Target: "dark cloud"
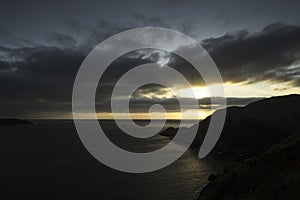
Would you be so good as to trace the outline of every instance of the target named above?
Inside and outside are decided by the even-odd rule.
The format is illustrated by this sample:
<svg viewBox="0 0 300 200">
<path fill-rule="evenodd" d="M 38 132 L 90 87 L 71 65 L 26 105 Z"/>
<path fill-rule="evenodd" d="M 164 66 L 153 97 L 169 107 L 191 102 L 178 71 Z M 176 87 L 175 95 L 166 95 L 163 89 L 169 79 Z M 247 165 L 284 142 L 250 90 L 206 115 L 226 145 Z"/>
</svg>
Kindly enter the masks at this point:
<svg viewBox="0 0 300 200">
<path fill-rule="evenodd" d="M 266 26 L 262 31 L 254 33 L 250 33 L 246 30 L 230 33 L 218 38 L 213 38 L 207 39 L 202 42 L 203 46 L 207 49 L 219 68 L 225 81 L 232 82 L 246 82 L 251 83 L 266 80 L 277 82 L 293 82 L 294 86 L 299 86 L 299 77 L 300 43 L 300 27 L 298 26 L 285 25 L 276 23 Z M 293 65 L 297 65 L 294 67 L 290 67 Z"/>
<path fill-rule="evenodd" d="M 153 99 L 160 97 L 158 96 L 163 96 L 159 98 L 161 99 L 166 98 L 167 94 L 169 94 L 168 97 L 169 98 L 174 97 L 174 96 L 170 90 L 169 88 L 166 88 L 162 86 L 155 84 L 147 84 L 142 87 L 138 88 L 132 96 L 134 98 L 146 97 Z"/>
<path fill-rule="evenodd" d="M 17 53 L 20 60 L 11 62 L 7 61 L 1 61 L 0 80 L 0 90 L 2 94 L 0 98 L 0 103 L 1 111 L 7 115 L 27 116 L 28 117 L 38 115 L 38 113 L 47 112 L 70 112 L 70 106 L 67 111 L 65 104 L 70 104 L 72 91 L 73 82 L 77 71 L 84 57 L 79 51 L 65 50 L 55 47 L 51 47 L 39 46 L 40 47 L 13 49 L 9 49 L 9 51 Z"/>
<path fill-rule="evenodd" d="M 221 1 L 195 0 L 180 1 L 168 0 L 154 0 L 150 1 L 140 0 L 125 1 L 121 0 L 90 0 L 82 1 L 76 0 L 72 1 L 66 0 L 39 1 L 35 0 L 20 1 L 10 0 L 2 0 L 0 10 L 1 15 L 0 22 L 0 32 L 16 33 L 18 39 L 29 36 L 32 39 L 37 39 L 30 36 L 41 30 L 50 30 L 56 32 L 62 30 L 75 36 L 78 32 L 74 28 L 80 26 L 80 28 L 88 28 L 100 21 L 116 22 L 125 26 L 139 27 L 142 24 L 148 26 L 153 26 L 158 25 L 162 27 L 168 26 L 176 30 L 190 32 L 190 26 L 193 30 L 192 33 L 195 33 L 196 38 L 201 39 L 213 36 L 218 36 L 230 31 L 246 28 L 251 31 L 260 29 L 267 24 L 273 23 L 277 21 L 299 25 L 299 1 L 295 0 L 278 1 L 270 0 L 236 1 L 238 0 Z M 65 21 L 72 21 L 72 30 L 66 27 Z"/>
<path fill-rule="evenodd" d="M 95 0 L 81 1 L 58 0 L 46 1 L 29 0 L 25 1 L 3 0 L 0 7 L 0 89 L 1 93 L 0 100 L 1 115 L 36 117 L 67 113 L 70 113 L 72 86 L 77 71 L 83 59 L 92 48 L 108 37 L 120 32 L 133 28 L 148 26 L 155 26 L 169 28 L 183 32 L 193 37 L 199 41 L 209 37 L 215 37 L 203 41 L 204 46 L 210 53 L 220 69 L 225 80 L 231 82 L 244 82 L 251 83 L 266 80 L 277 83 L 289 82 L 291 87 L 300 86 L 299 71 L 299 4 L 298 0 L 276 1 L 271 0 L 233 1 L 189 0 L 185 1 L 175 0 L 156 0 L 150 1 L 134 0 L 129 2 L 121 0 L 107 0 L 99 1 Z M 112 69 L 109 76 L 101 82 L 104 86 L 97 96 L 99 104 L 105 105 L 110 96 L 110 92 L 119 75 L 126 71 L 133 65 L 141 64 L 145 62 L 171 59 L 168 63 L 177 63 L 174 67 L 186 76 L 194 85 L 204 85 L 200 77 L 184 60 L 155 52 L 147 56 L 122 60 L 122 68 L 118 68 L 118 62 Z M 169 92 L 165 89 L 153 85 L 141 88 L 137 91 L 133 103 L 137 105 L 135 109 L 142 109 L 144 105 L 149 105 L 153 100 L 166 104 L 170 110 L 178 110 L 172 98 L 155 98 L 155 95 L 163 95 Z M 291 25 L 272 24 L 259 31 L 264 26 L 278 21 Z M 200 105 L 208 107 L 207 99 L 201 99 Z M 223 35 L 224 33 L 245 28 L 248 29 Z M 247 101 L 231 103 L 244 105 Z M 145 98 L 145 94 L 151 97 L 151 101 Z M 136 58 L 143 60 L 137 63 Z M 286 88 L 277 88 L 281 90 Z"/>
<path fill-rule="evenodd" d="M 121 26 L 117 24 L 101 21 L 96 25 L 96 29 L 87 32 L 90 36 L 88 40 L 79 42 L 71 36 L 55 32 L 49 32 L 44 36 L 44 40 L 36 41 L 30 45 L 17 47 L 0 46 L 0 90 L 3 94 L 0 98 L 0 107 L 3 115 L 32 117 L 58 113 L 68 115 L 71 111 L 71 99 L 73 83 L 78 69 L 86 54 L 93 46 L 101 40 L 121 30 L 125 30 L 131 26 Z M 225 81 L 251 83 L 266 80 L 276 82 L 289 82 L 294 86 L 300 86 L 299 74 L 300 70 L 299 66 L 300 34 L 300 27 L 291 25 L 271 24 L 259 32 L 251 33 L 245 30 L 226 34 L 217 38 L 206 39 L 202 43 L 209 52 L 219 67 Z M 109 73 L 102 81 L 101 93 L 97 93 L 97 108 L 99 112 L 106 111 L 104 107 L 108 105 L 111 89 L 120 76 L 133 67 L 148 62 L 156 62 L 162 59 L 170 59 L 169 64 L 179 71 L 196 85 L 203 84 L 201 78 L 185 60 L 174 56 L 157 51 L 143 51 L 132 55 L 128 55 L 114 63 Z M 174 97 L 162 98 L 170 91 L 159 86 L 149 85 L 137 90 L 133 99 L 131 108 L 137 112 L 144 112 L 155 103 L 162 104 L 170 111 L 179 111 L 178 103 Z M 228 99 L 229 105 L 244 105 L 256 100 L 251 98 L 244 99 L 236 98 Z M 210 105 L 209 99 L 200 99 L 199 104 L 201 109 L 217 109 L 224 105 Z M 164 24 L 163 20 L 158 19 L 146 19 L 142 16 L 135 16 L 145 23 Z M 191 31 L 187 26 L 185 31 Z M 161 95 L 161 98 L 154 98 Z"/>
<path fill-rule="evenodd" d="M 68 35 L 56 32 L 48 31 L 44 34 L 45 40 L 45 45 L 60 47 L 66 49 L 71 49 L 75 47 L 77 43 L 77 41 L 75 39 Z"/>
<path fill-rule="evenodd" d="M 162 18 L 158 17 L 149 17 L 139 13 L 136 13 L 131 15 L 129 20 L 124 23 L 116 22 L 112 20 L 99 20 L 93 25 L 87 28 L 78 23 L 80 22 L 74 22 L 74 20 L 72 25 L 77 26 L 77 30 L 80 29 L 84 28 L 87 33 L 86 40 L 84 40 L 80 48 L 89 50 L 97 45 L 104 40 L 118 33 L 135 28 L 144 27 L 161 27 L 168 28 L 169 26 Z"/>
<path fill-rule="evenodd" d="M 167 28 L 169 27 L 169 23 L 168 25 L 163 18 L 155 16 L 148 17 L 140 13 L 135 13 L 134 15 L 133 13 L 134 22 L 134 26 L 141 27 L 145 27 L 149 26 L 154 27 L 162 27 Z"/>
</svg>

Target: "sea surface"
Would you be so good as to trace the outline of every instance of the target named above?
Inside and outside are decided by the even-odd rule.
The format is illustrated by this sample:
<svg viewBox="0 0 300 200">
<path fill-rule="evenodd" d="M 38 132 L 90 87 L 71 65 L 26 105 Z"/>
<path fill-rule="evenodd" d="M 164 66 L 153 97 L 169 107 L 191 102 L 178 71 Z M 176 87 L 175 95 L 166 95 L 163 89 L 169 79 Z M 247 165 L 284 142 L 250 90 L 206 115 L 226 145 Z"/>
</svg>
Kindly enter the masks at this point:
<svg viewBox="0 0 300 200">
<path fill-rule="evenodd" d="M 79 138 L 72 120 L 37 120 L 34 124 L 26 125 L 14 125 L 0 126 L 0 157 L 1 161 L 0 168 L 0 199 L 99 199 L 103 200 L 108 199 L 153 199 L 157 200 L 164 199 L 176 200 L 195 199 L 199 194 L 200 187 L 207 183 L 208 176 L 221 170 L 227 165 L 229 161 L 219 156 L 210 156 L 204 159 L 199 159 L 195 150 L 190 149 L 180 158 L 175 162 L 168 166 L 160 170 L 153 172 L 141 174 L 133 174 L 117 171 L 106 166 L 95 159 L 85 148 Z M 130 151 L 141 152 L 148 152 L 160 148 L 170 142 L 169 138 L 164 137 L 157 135 L 146 140 L 136 140 L 129 137 L 118 129 L 112 121 L 99 121 L 102 127 L 108 137 L 119 146 Z M 178 126 L 178 121 L 168 121 L 165 128 Z M 185 122 L 183 126 L 190 126 L 193 122 Z M 140 125 L 145 125 L 149 122 L 141 122 Z"/>
</svg>

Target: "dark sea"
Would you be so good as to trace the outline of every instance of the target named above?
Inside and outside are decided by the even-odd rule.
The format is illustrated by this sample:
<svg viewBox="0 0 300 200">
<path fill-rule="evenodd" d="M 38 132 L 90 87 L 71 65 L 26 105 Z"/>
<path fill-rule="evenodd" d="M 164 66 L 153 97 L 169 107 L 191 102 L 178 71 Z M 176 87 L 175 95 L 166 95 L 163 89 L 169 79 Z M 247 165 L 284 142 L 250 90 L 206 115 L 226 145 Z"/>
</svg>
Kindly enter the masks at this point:
<svg viewBox="0 0 300 200">
<path fill-rule="evenodd" d="M 106 166 L 95 159 L 85 148 L 79 138 L 72 120 L 38 120 L 34 124 L 24 125 L 14 125 L 0 126 L 0 157 L 1 161 L 0 168 L 1 179 L 0 190 L 0 199 L 97 199 L 101 200 L 110 199 L 153 199 L 157 200 L 164 199 L 176 200 L 195 199 L 199 194 L 200 187 L 207 183 L 208 175 L 222 170 L 229 161 L 219 156 L 212 155 L 200 160 L 197 156 L 196 150 L 191 149 L 186 151 L 184 155 L 175 162 L 168 166 L 158 171 L 141 174 L 133 174 L 117 171 Z M 138 152 L 148 152 L 166 145 L 171 139 L 158 135 L 150 138 L 145 141 L 130 139 L 121 132 L 118 129 L 113 122 L 108 120 L 100 122 L 108 137 L 119 146 L 125 149 Z M 168 121 L 164 127 L 178 127 L 178 121 Z M 185 122 L 184 126 L 191 126 L 193 122 Z M 141 125 L 149 123 L 140 121 Z"/>
</svg>

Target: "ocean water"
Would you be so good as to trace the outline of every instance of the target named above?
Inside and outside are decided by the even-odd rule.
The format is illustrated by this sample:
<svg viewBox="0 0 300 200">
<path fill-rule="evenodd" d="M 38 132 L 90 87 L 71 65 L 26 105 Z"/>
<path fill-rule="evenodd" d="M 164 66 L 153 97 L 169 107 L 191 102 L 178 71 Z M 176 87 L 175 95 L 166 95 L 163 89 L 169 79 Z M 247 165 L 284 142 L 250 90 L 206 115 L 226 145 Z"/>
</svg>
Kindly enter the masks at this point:
<svg viewBox="0 0 300 200">
<path fill-rule="evenodd" d="M 196 151 L 192 150 L 188 150 L 180 159 L 168 166 L 160 170 L 153 172 L 141 174 L 133 174 L 117 171 L 102 164 L 93 157 L 85 148 L 81 142 L 76 131 L 73 121 L 63 120 L 56 121 L 52 120 L 47 121 L 43 120 L 31 125 L 0 126 L 0 132 L 1 136 L 0 145 L 1 170 L 0 199 L 31 199 L 35 198 L 44 199 L 137 199 L 169 199 L 175 200 L 194 199 L 198 196 L 200 187 L 207 183 L 207 179 L 210 174 L 220 171 L 229 162 L 221 157 L 213 156 L 203 159 L 198 159 Z M 157 135 L 145 141 L 129 139 L 115 127 L 112 121 L 101 121 L 100 123 L 111 140 L 119 146 L 125 149 L 138 152 L 147 152 L 161 147 L 170 142 L 169 138 L 164 137 Z M 166 122 L 166 127 L 179 125 L 176 121 Z M 186 126 L 191 126 L 190 122 L 187 122 Z M 139 122 L 145 125 L 148 122 Z"/>
</svg>

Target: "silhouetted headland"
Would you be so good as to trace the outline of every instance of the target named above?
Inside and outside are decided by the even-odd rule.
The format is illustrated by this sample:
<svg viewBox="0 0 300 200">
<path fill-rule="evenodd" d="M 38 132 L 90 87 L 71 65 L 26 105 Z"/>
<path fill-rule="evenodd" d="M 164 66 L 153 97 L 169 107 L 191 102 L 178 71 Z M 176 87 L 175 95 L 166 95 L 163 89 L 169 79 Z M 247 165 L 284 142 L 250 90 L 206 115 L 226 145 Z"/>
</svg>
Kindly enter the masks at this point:
<svg viewBox="0 0 300 200">
<path fill-rule="evenodd" d="M 286 96 L 272 97 L 252 103 L 243 107 L 231 107 L 227 108 L 227 115 L 224 127 L 220 138 L 214 148 L 213 152 L 218 152 L 219 155 L 239 155 L 240 158 L 224 169 L 223 173 L 215 174 L 211 174 L 208 179 L 209 183 L 202 186 L 200 191 L 199 200 L 230 199 L 300 199 L 300 159 L 299 155 L 300 147 L 300 95 L 288 95 Z M 204 120 L 200 122 L 198 132 L 192 145 L 199 148 L 202 143 L 208 127 L 211 115 Z M 174 137 L 178 129 L 170 128 L 160 134 L 169 137 Z"/>
<path fill-rule="evenodd" d="M 242 107 L 228 107 L 227 110 L 226 119 L 223 130 L 219 139 L 214 148 L 214 152 L 224 153 L 250 155 L 254 155 L 257 153 L 265 151 L 272 145 L 278 143 L 292 134 L 300 132 L 300 127 L 299 123 L 300 117 L 300 95 L 296 95 L 292 95 L 273 97 L 254 102 Z M 192 146 L 199 147 L 202 143 L 210 121 L 211 115 L 199 123 L 199 128 Z M 178 129 L 170 128 L 160 134 L 169 137 L 174 137 Z M 214 114 L 221 111 L 216 111 Z"/>
<path fill-rule="evenodd" d="M 231 107 L 227 108 L 227 114 L 225 124 L 219 140 L 213 150 L 224 156 L 231 154 L 243 156 L 225 168 L 223 172 L 218 174 L 211 174 L 208 179 L 209 183 L 203 186 L 199 196 L 199 200 L 218 199 L 300 199 L 300 176 L 299 172 L 300 168 L 300 159 L 299 155 L 300 147 L 300 126 L 299 122 L 300 118 L 300 95 L 290 95 L 286 96 L 273 97 L 255 102 L 243 107 Z M 192 146 L 198 147 L 202 144 L 211 116 L 199 123 L 199 129 Z M 170 128 L 160 134 L 169 137 L 173 137 L 176 133 L 176 129 Z"/>
</svg>

